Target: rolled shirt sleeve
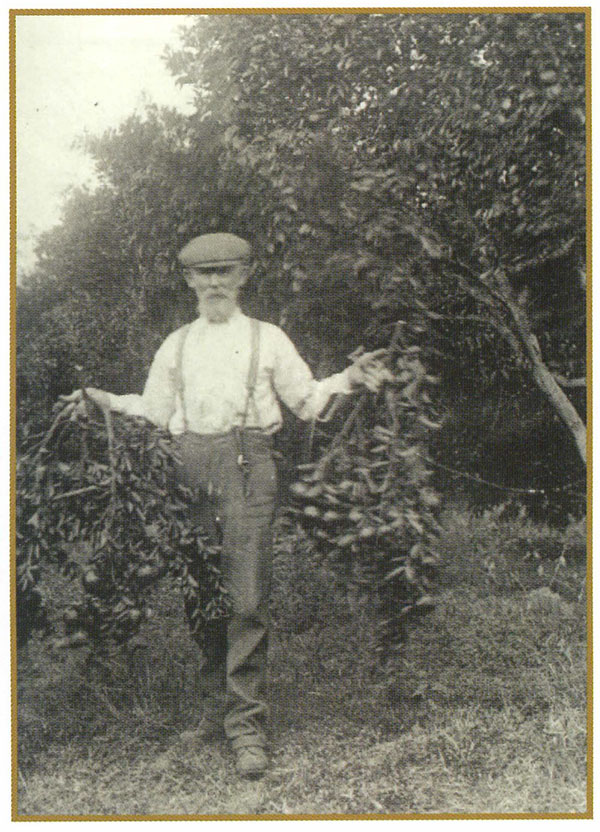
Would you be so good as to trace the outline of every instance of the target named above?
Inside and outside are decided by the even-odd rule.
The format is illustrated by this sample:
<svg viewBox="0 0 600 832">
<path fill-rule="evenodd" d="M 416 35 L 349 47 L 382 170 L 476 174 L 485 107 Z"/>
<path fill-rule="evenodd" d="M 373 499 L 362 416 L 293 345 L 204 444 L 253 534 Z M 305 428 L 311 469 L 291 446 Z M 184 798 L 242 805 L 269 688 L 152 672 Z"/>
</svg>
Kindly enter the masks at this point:
<svg viewBox="0 0 600 832">
<path fill-rule="evenodd" d="M 291 410 L 302 419 L 309 420 L 317 418 L 334 394 L 349 394 L 354 391 L 347 374 L 348 370 L 330 376 L 322 380 L 316 380 L 306 362 L 301 358 L 289 337 L 281 329 L 273 327 L 277 334 L 273 362 L 273 383 L 276 393 Z"/>
</svg>

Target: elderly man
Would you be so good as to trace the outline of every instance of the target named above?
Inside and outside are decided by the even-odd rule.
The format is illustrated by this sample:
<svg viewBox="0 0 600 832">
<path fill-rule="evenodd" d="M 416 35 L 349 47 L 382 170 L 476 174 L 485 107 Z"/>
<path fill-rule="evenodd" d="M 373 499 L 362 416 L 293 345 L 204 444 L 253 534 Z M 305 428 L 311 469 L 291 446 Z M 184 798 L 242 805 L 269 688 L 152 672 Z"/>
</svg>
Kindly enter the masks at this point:
<svg viewBox="0 0 600 832">
<path fill-rule="evenodd" d="M 376 390 L 383 373 L 377 353 L 367 353 L 344 371 L 317 382 L 285 333 L 276 326 L 246 317 L 238 306 L 238 294 L 248 277 L 250 245 L 231 233 L 213 233 L 194 238 L 178 253 L 186 283 L 197 294 L 199 318 L 171 334 L 157 351 L 142 395 L 115 395 L 91 387 L 86 392 L 100 406 L 134 416 L 141 416 L 170 431 L 181 461 L 178 476 L 197 498 L 190 511 L 210 531 L 219 528 L 222 542 L 221 568 L 233 608 L 228 620 L 213 622 L 206 637 L 203 680 L 206 697 L 204 718 L 198 736 L 213 732 L 217 718 L 237 757 L 237 770 L 241 776 L 259 776 L 267 769 L 265 699 L 269 593 L 271 574 L 271 531 L 277 487 L 271 440 L 283 423 L 277 396 L 298 416 L 309 421 L 320 414 L 334 394 L 346 394 L 363 385 Z M 82 397 L 81 390 L 69 398 Z"/>
</svg>

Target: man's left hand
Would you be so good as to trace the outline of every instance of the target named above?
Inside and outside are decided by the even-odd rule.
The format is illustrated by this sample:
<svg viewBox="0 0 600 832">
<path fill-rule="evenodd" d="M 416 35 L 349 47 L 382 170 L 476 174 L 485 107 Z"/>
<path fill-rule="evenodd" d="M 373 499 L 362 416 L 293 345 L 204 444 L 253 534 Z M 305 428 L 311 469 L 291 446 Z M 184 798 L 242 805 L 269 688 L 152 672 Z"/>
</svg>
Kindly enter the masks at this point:
<svg viewBox="0 0 600 832">
<path fill-rule="evenodd" d="M 393 381 L 393 376 L 389 369 L 385 366 L 382 359 L 387 352 L 386 348 L 362 354 L 348 369 L 348 376 L 350 381 L 353 386 L 363 386 L 373 392 L 377 392 L 385 381 Z"/>
</svg>

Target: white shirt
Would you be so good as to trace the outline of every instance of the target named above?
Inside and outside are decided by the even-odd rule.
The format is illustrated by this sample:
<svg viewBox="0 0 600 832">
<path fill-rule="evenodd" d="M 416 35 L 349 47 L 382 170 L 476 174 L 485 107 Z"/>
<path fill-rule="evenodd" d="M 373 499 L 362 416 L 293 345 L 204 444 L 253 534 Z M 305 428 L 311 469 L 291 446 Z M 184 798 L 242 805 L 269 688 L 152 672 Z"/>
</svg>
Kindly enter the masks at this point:
<svg viewBox="0 0 600 832">
<path fill-rule="evenodd" d="M 194 432 L 206 434 L 224 432 L 242 424 L 247 394 L 247 385 L 251 348 L 251 321 L 238 309 L 225 323 L 214 323 L 200 317 L 190 325 L 184 337 L 181 366 L 185 404 L 185 417 L 178 389 L 176 365 L 183 327 L 169 335 L 156 354 L 142 395 L 110 395 L 111 409 L 133 416 L 142 416 L 159 426 L 168 428 L 172 434 L 182 434 L 186 428 Z M 246 421 L 246 427 L 260 428 L 267 433 L 275 433 L 283 423 L 277 396 L 299 417 L 306 420 L 314 419 L 323 411 L 333 393 L 349 394 L 352 388 L 345 371 L 317 382 L 287 335 L 275 325 L 261 321 L 258 371 L 256 386 Z"/>
</svg>

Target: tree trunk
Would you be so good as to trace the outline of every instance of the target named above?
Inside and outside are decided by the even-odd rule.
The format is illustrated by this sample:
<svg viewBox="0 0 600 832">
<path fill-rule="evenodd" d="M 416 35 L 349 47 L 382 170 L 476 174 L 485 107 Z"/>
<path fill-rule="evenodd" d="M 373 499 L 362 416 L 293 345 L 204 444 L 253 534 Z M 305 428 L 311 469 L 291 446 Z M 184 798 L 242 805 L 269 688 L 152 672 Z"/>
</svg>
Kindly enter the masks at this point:
<svg viewBox="0 0 600 832">
<path fill-rule="evenodd" d="M 512 289 L 505 274 L 498 271 L 495 276 L 503 298 L 513 318 L 519 337 L 531 363 L 533 376 L 537 385 L 547 398 L 573 436 L 584 467 L 587 463 L 587 430 L 583 421 L 567 396 L 561 388 L 543 360 L 537 339 L 533 333 L 526 313 L 516 300 Z"/>
<path fill-rule="evenodd" d="M 532 351 L 528 350 L 533 366 L 533 376 L 538 386 L 546 396 L 573 436 L 584 465 L 586 465 L 587 457 L 587 434 L 586 427 L 578 413 L 567 396 L 555 380 L 552 374 L 539 356 L 539 352 L 535 350 L 535 357 L 532 356 Z"/>
</svg>

